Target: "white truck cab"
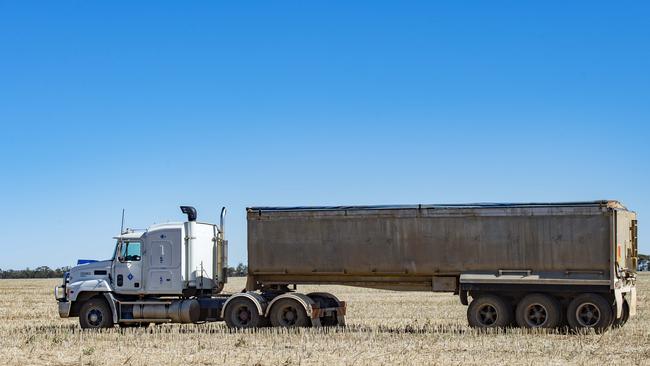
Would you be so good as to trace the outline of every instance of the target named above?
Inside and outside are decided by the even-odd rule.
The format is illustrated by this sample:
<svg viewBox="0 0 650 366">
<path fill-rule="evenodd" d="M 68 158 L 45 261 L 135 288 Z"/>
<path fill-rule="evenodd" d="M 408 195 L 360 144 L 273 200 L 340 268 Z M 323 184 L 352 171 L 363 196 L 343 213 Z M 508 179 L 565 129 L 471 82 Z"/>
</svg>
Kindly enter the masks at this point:
<svg viewBox="0 0 650 366">
<path fill-rule="evenodd" d="M 196 222 L 196 209 L 183 205 L 181 209 L 188 217 L 187 221 L 154 225 L 143 231 L 128 230 L 115 237 L 116 243 L 113 257 L 108 260 L 85 263 L 72 268 L 66 275 L 62 285 L 54 289 L 61 317 L 79 316 L 82 328 L 103 327 L 114 324 L 164 322 L 170 321 L 191 322 L 198 320 L 200 311 L 197 297 L 211 297 L 220 293 L 227 279 L 227 242 L 224 238 L 224 227 L 225 207 L 221 212 L 221 225 Z"/>
</svg>

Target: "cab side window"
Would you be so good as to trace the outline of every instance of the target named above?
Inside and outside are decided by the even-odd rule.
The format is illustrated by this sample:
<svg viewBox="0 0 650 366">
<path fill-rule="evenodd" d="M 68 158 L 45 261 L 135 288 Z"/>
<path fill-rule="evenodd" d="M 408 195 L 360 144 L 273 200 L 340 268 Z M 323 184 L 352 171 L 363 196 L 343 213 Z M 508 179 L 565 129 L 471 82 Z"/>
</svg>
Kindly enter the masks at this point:
<svg viewBox="0 0 650 366">
<path fill-rule="evenodd" d="M 121 255 L 125 261 L 141 261 L 141 242 L 123 242 L 121 249 Z"/>
</svg>

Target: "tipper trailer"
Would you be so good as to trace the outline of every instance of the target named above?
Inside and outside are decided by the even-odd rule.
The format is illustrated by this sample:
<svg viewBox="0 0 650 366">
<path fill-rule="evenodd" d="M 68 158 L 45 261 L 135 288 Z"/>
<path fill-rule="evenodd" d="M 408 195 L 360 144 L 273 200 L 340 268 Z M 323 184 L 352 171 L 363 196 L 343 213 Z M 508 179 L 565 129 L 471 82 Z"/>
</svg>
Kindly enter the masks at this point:
<svg viewBox="0 0 650 366">
<path fill-rule="evenodd" d="M 227 277 L 227 251 L 222 214 L 221 225 L 196 223 L 196 210 L 190 207 L 181 208 L 188 216 L 188 222 L 156 225 L 143 232 L 129 231 L 118 236 L 114 258 L 108 261 L 86 264 L 73 268 L 56 291 L 61 317 L 79 316 L 81 327 L 88 328 L 168 322 L 189 323 L 224 320 L 229 327 L 242 328 L 344 325 L 346 304 L 334 295 L 322 292 L 303 294 L 295 290 L 299 284 L 331 284 L 404 291 L 448 292 L 458 295 L 461 303 L 468 306 L 467 316 L 470 326 L 484 328 L 518 325 L 529 328 L 550 328 L 567 325 L 573 328 L 604 328 L 623 325 L 636 311 L 637 215 L 614 200 L 564 203 L 418 205 L 402 206 L 272 207 L 252 207 L 247 209 L 248 231 L 248 276 L 245 291 L 233 294 L 220 294 Z"/>
</svg>

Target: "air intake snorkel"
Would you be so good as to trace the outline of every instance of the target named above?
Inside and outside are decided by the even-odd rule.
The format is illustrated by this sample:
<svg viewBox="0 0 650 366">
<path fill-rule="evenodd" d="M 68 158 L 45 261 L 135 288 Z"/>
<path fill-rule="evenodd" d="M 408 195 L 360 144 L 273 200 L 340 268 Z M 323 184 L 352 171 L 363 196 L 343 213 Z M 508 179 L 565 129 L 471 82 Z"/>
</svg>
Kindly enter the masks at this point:
<svg viewBox="0 0 650 366">
<path fill-rule="evenodd" d="M 187 215 L 188 221 L 193 222 L 191 221 L 196 221 L 197 217 L 197 212 L 195 208 L 190 206 L 180 206 L 181 212 Z"/>
<path fill-rule="evenodd" d="M 190 287 L 196 287 L 196 267 L 194 255 L 194 247 L 196 244 L 195 232 L 197 213 L 195 208 L 190 206 L 180 206 L 181 212 L 187 215 L 188 222 L 184 223 L 185 235 L 184 241 L 185 243 L 184 247 L 185 251 L 185 261 L 184 276 L 185 286 Z"/>
</svg>

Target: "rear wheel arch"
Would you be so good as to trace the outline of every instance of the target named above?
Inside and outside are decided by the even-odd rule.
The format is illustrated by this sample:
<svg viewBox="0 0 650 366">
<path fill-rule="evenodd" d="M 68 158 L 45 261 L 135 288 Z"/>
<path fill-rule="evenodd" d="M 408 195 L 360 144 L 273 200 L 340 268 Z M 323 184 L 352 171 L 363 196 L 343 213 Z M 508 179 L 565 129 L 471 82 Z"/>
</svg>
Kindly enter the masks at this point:
<svg viewBox="0 0 650 366">
<path fill-rule="evenodd" d="M 241 298 L 246 298 L 250 300 L 255 306 L 259 315 L 264 316 L 265 312 L 268 307 L 267 300 L 257 293 L 252 293 L 246 292 L 244 293 L 238 293 L 233 295 L 226 300 L 221 311 L 221 317 L 224 318 L 226 308 L 230 303 L 236 299 Z"/>
<path fill-rule="evenodd" d="M 311 316 L 312 308 L 315 304 L 314 300 L 306 295 L 299 293 L 286 293 L 281 295 L 274 298 L 269 304 L 266 309 L 265 315 L 269 316 L 271 311 L 274 304 L 283 299 L 292 299 L 298 302 L 302 306 L 309 317 Z"/>
<path fill-rule="evenodd" d="M 270 320 L 272 325 L 277 326 L 283 326 L 278 323 L 278 319 L 272 319 L 277 312 L 277 307 L 280 306 L 287 305 L 287 301 L 293 301 L 296 307 L 300 307 L 300 309 L 296 308 L 296 315 L 300 315 L 297 326 L 308 326 L 312 325 L 316 326 L 320 326 L 320 318 L 312 318 L 312 310 L 317 306 L 315 301 L 305 294 L 299 293 L 286 293 L 274 298 L 269 304 L 266 311 L 266 317 Z M 302 314 L 306 315 L 303 323 Z"/>
<path fill-rule="evenodd" d="M 294 297 L 283 297 L 273 304 L 270 308 L 270 312 L 268 317 L 271 323 L 275 327 L 306 327 L 312 324 L 310 315 L 300 301 Z"/>
</svg>

